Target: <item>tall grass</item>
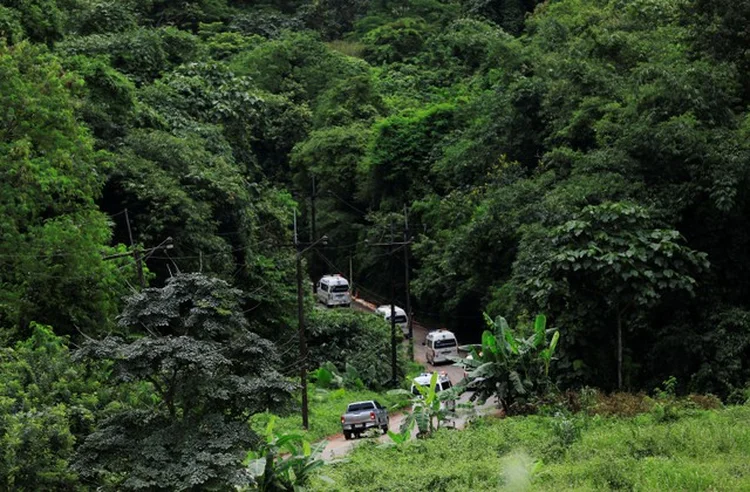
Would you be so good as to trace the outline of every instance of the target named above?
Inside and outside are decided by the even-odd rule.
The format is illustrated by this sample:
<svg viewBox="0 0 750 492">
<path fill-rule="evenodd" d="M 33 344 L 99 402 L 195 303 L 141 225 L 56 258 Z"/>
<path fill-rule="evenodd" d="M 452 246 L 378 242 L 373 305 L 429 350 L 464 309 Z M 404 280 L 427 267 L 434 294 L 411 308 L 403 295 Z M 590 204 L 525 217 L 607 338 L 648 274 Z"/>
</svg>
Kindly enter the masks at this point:
<svg viewBox="0 0 750 492">
<path fill-rule="evenodd" d="M 650 413 L 631 418 L 594 416 L 545 417 L 537 416 L 502 419 L 481 419 L 464 431 L 442 429 L 430 440 L 412 441 L 401 447 L 381 448 L 366 442 L 355 450 L 348 461 L 325 470 L 325 474 L 335 480 L 334 485 L 320 481 L 314 484 L 313 490 L 395 491 L 400 490 L 562 490 L 750 490 L 750 406 L 718 410 L 696 410 L 684 413 L 675 420 L 665 421 L 659 415 Z M 577 428 L 576 432 L 569 432 L 571 424 Z"/>
</svg>

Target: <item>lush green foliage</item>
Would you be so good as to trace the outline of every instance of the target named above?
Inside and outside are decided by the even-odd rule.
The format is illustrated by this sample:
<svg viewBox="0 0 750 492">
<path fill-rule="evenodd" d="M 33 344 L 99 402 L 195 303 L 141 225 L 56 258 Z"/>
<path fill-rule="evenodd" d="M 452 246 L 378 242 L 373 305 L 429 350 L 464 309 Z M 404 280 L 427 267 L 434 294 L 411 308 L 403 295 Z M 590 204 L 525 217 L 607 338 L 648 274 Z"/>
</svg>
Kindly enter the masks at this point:
<svg viewBox="0 0 750 492">
<path fill-rule="evenodd" d="M 272 416 L 267 425 L 263 444 L 256 450 L 251 451 L 245 459 L 253 479 L 253 490 L 268 492 L 298 490 L 306 485 L 312 475 L 313 471 L 323 466 L 324 462 L 318 457 L 326 445 L 326 441 L 316 444 L 314 448 L 298 434 L 277 434 L 273 430 L 275 420 Z"/>
<path fill-rule="evenodd" d="M 317 368 L 328 362 L 332 363 L 341 374 L 353 374 L 350 382 L 357 385 L 356 380 L 360 380 L 359 384 L 371 389 L 381 389 L 391 381 L 391 356 L 390 325 L 377 315 L 349 310 L 339 310 L 317 309 L 312 311 L 307 322 L 309 333 L 309 368 Z M 400 347 L 397 360 L 399 377 L 404 375 L 404 355 Z M 401 335 L 399 331 L 398 336 L 400 341 Z"/>
<path fill-rule="evenodd" d="M 749 339 L 736 321 L 748 305 L 748 237 L 744 232 L 748 155 L 746 58 L 738 48 L 746 38 L 747 2 L 716 5 L 702 0 L 615 2 L 568 0 L 539 5 L 534 1 L 493 1 L 339 2 L 273 1 L 262 4 L 195 0 L 178 9 L 168 2 L 70 2 L 8 1 L 0 12 L 7 101 L 4 159 L 10 159 L 2 197 L 9 237 L 4 239 L 2 320 L 23 338 L 32 319 L 53 324 L 62 334 L 108 330 L 133 274 L 128 258 L 102 262 L 97 257 L 107 246 L 130 243 L 122 211 L 127 207 L 135 242 L 147 248 L 173 237 L 174 251 L 148 255 L 149 280 L 159 286 L 176 270 L 210 272 L 249 292 L 245 306 L 257 331 L 285 343 L 293 334 L 293 267 L 288 226 L 294 205 L 286 189 L 295 188 L 302 231 L 311 225 L 310 191 L 315 178 L 317 226 L 336 246 L 308 263 L 313 277 L 353 262 L 360 287 L 382 297 L 389 282 L 382 251 L 362 245 L 364 239 L 381 241 L 407 210 L 415 241 L 411 282 L 418 310 L 457 326 L 464 319 L 462 337 L 479 336 L 482 311 L 520 316 L 542 309 L 566 336 L 560 349 L 563 384 L 648 387 L 674 373 L 690 389 L 708 388 L 725 396 L 744 387 L 746 363 L 725 370 L 723 341 L 714 326 L 726 326 L 746 353 Z M 629 265 L 634 274 L 679 275 L 643 284 L 608 263 L 616 241 L 644 238 L 657 230 L 668 235 L 650 242 L 668 241 L 689 255 L 662 269 L 660 253 Z M 543 237 L 554 232 L 573 254 L 604 226 L 610 239 L 601 238 L 598 266 L 564 274 L 566 261 Z M 628 218 L 647 214 L 620 235 L 616 221 L 592 221 L 580 237 L 564 228 L 609 204 L 639 211 Z M 31 182 L 18 182 L 21 162 L 39 162 Z M 587 289 L 605 290 L 604 283 L 615 289 L 610 296 L 586 296 Z M 37 261 L 53 254 L 51 245 L 66 245 L 54 261 Z M 27 99 L 45 83 L 51 89 L 33 101 Z M 18 152 L 26 138 L 32 143 L 27 158 Z M 77 157 L 64 172 L 57 168 L 73 154 Z M 47 126 L 44 115 L 64 115 Z M 95 206 L 114 217 L 108 224 Z M 30 43 L 45 42 L 52 54 Z"/>
<path fill-rule="evenodd" d="M 75 118 L 76 100 L 74 94 L 81 86 L 82 80 L 74 74 L 65 73 L 58 60 L 43 48 L 23 42 L 11 48 L 0 44 L 0 96 L 2 129 L 0 135 L 0 287 L 0 325 L 13 330 L 2 335 L 0 339 L 26 338 L 30 321 L 54 324 L 60 334 L 73 334 L 78 329 L 91 333 L 97 333 L 112 327 L 120 297 L 126 293 L 125 281 L 129 276 L 116 263 L 102 261 L 111 235 L 107 217 L 96 208 L 94 201 L 100 195 L 106 168 L 105 155 L 96 151 L 89 131 Z"/>
<path fill-rule="evenodd" d="M 739 489 L 747 487 L 750 479 L 745 457 L 750 450 L 750 431 L 744 423 L 750 416 L 750 407 L 745 406 L 716 411 L 693 410 L 670 422 L 665 422 L 651 414 L 630 418 L 541 417 L 537 416 L 479 420 L 463 431 L 444 429 L 437 432 L 432 439 L 411 441 L 402 446 L 383 448 L 365 443 L 357 448 L 346 463 L 336 465 L 325 471 L 335 484 L 321 481 L 314 484 L 313 490 L 464 490 L 495 490 L 505 487 L 514 490 L 580 489 L 585 490 L 642 489 L 646 490 Z"/>
<path fill-rule="evenodd" d="M 580 216 L 552 229 L 529 229 L 523 238 L 515 267 L 520 290 L 543 306 L 554 306 L 557 319 L 572 326 L 589 321 L 584 313 L 588 310 L 609 312 L 614 328 L 617 350 L 617 375 L 618 387 L 622 387 L 623 326 L 671 292 L 682 291 L 694 296 L 696 281 L 694 277 L 709 265 L 705 255 L 684 246 L 679 231 L 656 228 L 648 211 L 642 207 L 626 203 L 606 203 L 585 207 Z M 566 313 L 575 313 L 576 319 L 568 321 Z M 590 343 L 588 332 L 581 335 Z M 582 343 L 575 339 L 570 344 Z M 637 336 L 637 330 L 628 331 Z M 578 335 L 571 329 L 571 336 Z M 602 360 L 597 366 L 605 366 Z M 583 364 L 592 365 L 584 359 Z"/>
<path fill-rule="evenodd" d="M 535 320 L 532 334 L 526 337 L 510 329 L 506 320 L 500 316 L 494 320 L 485 315 L 489 330 L 484 330 L 481 346 L 472 348 L 469 358 L 457 359 L 457 364 L 465 368 L 467 375 L 464 389 L 473 392 L 471 399 L 483 402 L 492 397 L 496 397 L 499 405 L 506 413 L 515 413 L 524 412 L 524 404 L 545 398 L 552 389 L 549 370 L 560 336 L 558 331 L 546 329 L 546 316 L 538 315 Z"/>
<path fill-rule="evenodd" d="M 78 452 L 77 468 L 83 476 L 99 479 L 125 489 L 213 487 L 228 483 L 241 484 L 247 482 L 247 471 L 241 466 L 244 450 L 252 444 L 252 435 L 246 421 L 249 416 L 261 410 L 282 408 L 294 386 L 276 371 L 280 361 L 273 344 L 248 330 L 248 325 L 239 308 L 241 291 L 229 287 L 225 282 L 196 274 L 183 274 L 173 278 L 161 289 L 151 288 L 130 297 L 119 323 L 129 331 L 146 333 L 131 340 L 112 337 L 88 343 L 78 354 L 79 358 L 112 361 L 114 382 L 142 381 L 152 384 L 153 402 L 147 407 L 126 409 L 101 422 L 96 430 L 88 436 Z"/>
<path fill-rule="evenodd" d="M 119 326 L 115 319 L 140 283 L 133 259 L 144 260 L 144 283 L 161 288 L 176 274 L 201 272 L 237 286 L 231 325 L 279 346 L 281 361 L 261 359 L 288 376 L 298 373 L 292 215 L 297 209 L 298 237 L 304 243 L 328 234 L 329 246 L 310 250 L 304 264 L 311 278 L 353 267 L 355 287 L 372 300 L 388 299 L 393 269 L 401 272 L 402 250 L 390 256 L 378 243 L 415 237 L 409 253 L 413 308 L 418 318 L 431 318 L 456 330 L 461 341 L 480 340 L 483 311 L 528 324 L 528 313 L 546 312 L 562 336 L 554 373 L 561 388 L 588 385 L 648 390 L 674 374 L 677 393 L 710 391 L 729 401 L 742 401 L 750 376 L 750 240 L 747 229 L 750 158 L 749 0 L 412 0 L 408 2 L 349 0 L 268 0 L 260 3 L 222 0 L 6 0 L 0 9 L 0 342 L 7 349 L 31 336 L 36 322 L 50 325 L 74 343 L 113 334 L 97 354 L 117 362 L 107 390 L 124 374 L 138 384 L 119 386 L 126 411 L 152 412 L 136 423 L 167 428 L 187 412 L 207 418 L 209 409 L 240 426 L 226 462 L 211 470 L 229 470 L 252 443 L 239 419 L 266 407 L 255 400 L 241 412 L 246 393 L 217 398 L 223 384 L 210 384 L 207 374 L 233 374 L 237 353 L 190 352 L 235 339 L 221 330 L 197 339 L 179 315 L 166 321 L 170 333 L 147 333 L 128 306 Z M 311 371 L 328 361 L 373 389 L 389 377 L 387 329 L 355 315 L 313 312 L 309 298 L 303 307 L 310 322 Z M 169 365 L 188 351 L 195 356 L 199 397 L 192 405 L 184 393 L 170 396 L 164 369 L 140 364 L 145 358 Z M 61 460 L 106 429 L 125 435 L 130 424 L 107 428 L 114 420 L 94 423 L 61 451 Z M 139 303 L 166 313 L 175 306 L 145 290 Z M 222 488 L 228 475 L 212 471 L 197 481 Z M 60 462 L 53 475 L 74 487 L 75 475 Z M 118 486 L 136 475 L 113 475 L 95 485 Z M 396 277 L 397 304 L 404 304 L 404 276 Z M 191 427 L 195 440 L 224 446 Z M 50 422 L 64 437 L 65 417 Z M 58 402 L 48 401 L 39 410 L 53 414 Z M 161 477 L 163 487 L 190 486 Z"/>
<path fill-rule="evenodd" d="M 49 327 L 33 324 L 31 337 L 13 347 L 0 349 L 0 454 L 0 488 L 7 490 L 49 490 L 74 488 L 78 482 L 77 474 L 68 467 L 73 455 L 75 442 L 93 430 L 97 415 L 102 411 L 112 395 L 97 375 L 89 376 L 83 366 L 73 362 L 64 339 L 56 336 Z"/>
</svg>

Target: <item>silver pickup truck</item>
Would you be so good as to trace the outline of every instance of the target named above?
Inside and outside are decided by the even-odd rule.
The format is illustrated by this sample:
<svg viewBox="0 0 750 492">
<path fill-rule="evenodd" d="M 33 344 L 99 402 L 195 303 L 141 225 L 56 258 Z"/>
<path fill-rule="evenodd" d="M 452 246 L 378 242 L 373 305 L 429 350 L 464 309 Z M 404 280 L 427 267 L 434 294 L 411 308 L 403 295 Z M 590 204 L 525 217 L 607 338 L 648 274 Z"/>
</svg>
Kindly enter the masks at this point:
<svg viewBox="0 0 750 492">
<path fill-rule="evenodd" d="M 358 436 L 364 431 L 374 428 L 380 428 L 385 434 L 388 430 L 389 420 L 388 411 L 376 401 L 372 400 L 352 403 L 348 405 L 345 415 L 340 416 L 344 435 L 347 440 L 351 439 L 354 434 Z"/>
</svg>

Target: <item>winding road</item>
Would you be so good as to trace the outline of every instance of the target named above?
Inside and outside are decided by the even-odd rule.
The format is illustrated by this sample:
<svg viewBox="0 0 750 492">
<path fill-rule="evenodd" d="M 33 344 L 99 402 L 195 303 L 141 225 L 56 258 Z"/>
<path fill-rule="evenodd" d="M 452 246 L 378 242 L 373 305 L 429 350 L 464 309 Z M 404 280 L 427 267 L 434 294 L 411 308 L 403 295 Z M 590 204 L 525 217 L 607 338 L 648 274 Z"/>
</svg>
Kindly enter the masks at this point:
<svg viewBox="0 0 750 492">
<path fill-rule="evenodd" d="M 435 366 L 428 364 L 426 360 L 426 348 L 423 344 L 427 333 L 431 330 L 413 320 L 414 348 L 415 360 L 426 367 L 427 372 L 438 371 L 445 372 L 454 384 L 460 381 L 463 377 L 463 369 L 450 364 Z M 328 462 L 342 457 L 350 452 L 358 443 L 367 440 L 364 438 L 347 441 L 342 434 L 327 437 L 328 443 L 322 454 L 322 458 Z M 390 414 L 389 429 L 397 433 L 406 415 L 401 413 Z M 476 409 L 478 414 L 485 415 L 498 413 L 496 401 L 491 400 Z M 374 312 L 375 306 L 361 299 L 353 298 L 352 308 Z M 465 427 L 467 416 L 460 416 L 448 423 L 448 425 L 459 429 Z M 470 394 L 463 394 L 458 403 L 463 403 L 469 400 Z M 390 440 L 386 434 L 377 438 L 380 443 Z M 416 437 L 417 432 L 416 425 L 412 432 L 412 438 Z"/>
</svg>

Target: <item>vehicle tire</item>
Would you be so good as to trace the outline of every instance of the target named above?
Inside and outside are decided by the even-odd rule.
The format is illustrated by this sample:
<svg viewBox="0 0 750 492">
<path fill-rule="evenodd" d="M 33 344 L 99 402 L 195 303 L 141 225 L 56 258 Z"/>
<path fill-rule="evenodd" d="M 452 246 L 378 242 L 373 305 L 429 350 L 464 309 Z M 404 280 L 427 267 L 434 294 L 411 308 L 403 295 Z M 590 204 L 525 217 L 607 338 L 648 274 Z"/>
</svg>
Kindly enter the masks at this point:
<svg viewBox="0 0 750 492">
<path fill-rule="evenodd" d="M 387 422 L 381 426 L 381 430 L 383 431 L 383 434 L 387 434 L 389 427 L 388 422 Z"/>
<path fill-rule="evenodd" d="M 344 431 L 344 434 L 345 440 L 351 440 L 352 436 L 352 433 L 347 431 Z"/>
</svg>

